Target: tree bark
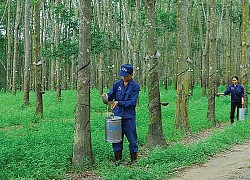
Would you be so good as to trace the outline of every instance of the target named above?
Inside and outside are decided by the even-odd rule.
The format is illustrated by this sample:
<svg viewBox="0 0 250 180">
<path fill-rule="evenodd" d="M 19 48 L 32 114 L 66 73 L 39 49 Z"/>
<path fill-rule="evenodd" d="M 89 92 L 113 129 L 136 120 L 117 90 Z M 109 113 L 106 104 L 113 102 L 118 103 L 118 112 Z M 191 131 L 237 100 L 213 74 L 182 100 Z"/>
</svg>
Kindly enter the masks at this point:
<svg viewBox="0 0 250 180">
<path fill-rule="evenodd" d="M 20 0 L 17 0 L 17 4 L 16 15 L 14 31 L 14 51 L 13 58 L 12 75 L 12 92 L 15 96 L 16 94 L 16 82 L 18 70 L 17 69 L 18 51 L 19 53 L 18 48 L 18 36 L 20 24 L 21 14 Z"/>
<path fill-rule="evenodd" d="M 7 92 L 10 91 L 11 87 L 11 44 L 12 40 L 11 25 L 11 0 L 9 0 L 8 3 L 8 11 L 7 28 L 7 54 L 6 65 L 7 63 L 6 70 L 6 90 Z"/>
<path fill-rule="evenodd" d="M 24 77 L 24 104 L 28 106 L 29 104 L 29 80 L 30 62 L 30 49 L 31 51 L 30 42 L 30 22 L 29 18 L 30 4 L 30 0 L 25 0 L 25 60 Z"/>
<path fill-rule="evenodd" d="M 216 33 L 216 1 L 214 0 L 212 0 L 207 3 L 209 3 L 209 7 L 210 15 L 208 19 L 209 19 L 209 28 L 208 26 L 209 32 L 209 77 L 208 82 L 209 82 L 208 101 L 208 118 L 212 123 L 214 127 L 216 126 L 215 115 L 215 94 L 217 87 L 217 49 L 216 42 L 217 38 Z"/>
<path fill-rule="evenodd" d="M 188 30 L 188 1 L 186 0 L 179 0 L 178 3 L 178 37 L 177 45 L 178 50 L 177 57 L 177 63 L 178 71 L 176 79 L 177 77 L 177 92 L 176 109 L 175 124 L 176 128 L 180 130 L 185 130 L 186 134 L 190 133 L 190 126 L 188 112 L 189 93 L 190 81 L 189 68 L 191 60 L 189 56 L 189 51 Z"/>
<path fill-rule="evenodd" d="M 56 90 L 55 75 L 56 74 L 55 71 L 55 62 L 54 58 L 51 58 L 50 73 L 50 90 Z M 55 7 L 54 9 L 55 4 L 52 2 L 51 1 L 50 16 L 50 21 L 52 22 L 52 26 L 54 27 L 56 22 L 55 15 L 54 16 Z M 55 48 L 55 31 L 52 30 L 51 40 L 50 38 L 51 44 L 50 49 L 53 54 L 55 54 L 54 50 Z"/>
<path fill-rule="evenodd" d="M 74 140 L 73 145 L 73 155 L 72 162 L 73 166 L 79 167 L 83 167 L 86 163 L 86 157 L 89 161 L 90 165 L 92 165 L 94 161 L 93 156 L 91 142 L 90 119 L 90 37 L 91 15 L 91 0 L 78 0 L 79 16 L 80 21 L 79 30 L 79 46 L 78 69 L 77 97 L 76 115 L 75 122 Z"/>
<path fill-rule="evenodd" d="M 162 126 L 162 120 L 161 111 L 160 98 L 159 85 L 158 68 L 157 70 L 158 64 L 158 59 L 153 57 L 157 50 L 156 46 L 157 44 L 156 34 L 155 15 L 155 6 L 156 0 L 146 0 L 146 16 L 148 21 L 146 26 L 147 30 L 148 46 L 149 60 L 148 81 L 148 87 L 149 109 L 149 126 L 147 140 L 147 145 L 150 146 L 155 146 L 159 145 L 162 146 L 166 146 L 166 141 L 164 137 Z"/>
<path fill-rule="evenodd" d="M 231 29 L 230 12 L 231 4 L 231 0 L 226 0 L 226 74 L 225 81 L 227 85 L 231 83 L 231 78 L 232 74 L 231 73 L 231 60 L 232 62 L 231 56 L 232 52 L 231 54 Z"/>
<path fill-rule="evenodd" d="M 244 91 L 247 92 L 248 81 L 247 72 L 247 49 L 249 45 L 248 42 L 248 19 L 249 5 L 248 0 L 243 0 L 242 3 L 242 15 L 243 19 L 242 28 L 242 42 L 241 63 L 241 82 L 244 87 Z M 248 101 L 247 97 L 247 93 L 245 93 L 245 98 L 244 96 L 245 102 L 246 107 L 247 107 Z"/>
<path fill-rule="evenodd" d="M 61 98 L 61 75 L 60 58 L 58 57 L 59 55 L 59 50 L 60 34 L 59 17 L 59 12 L 57 12 L 55 16 L 55 45 L 57 50 L 56 65 L 56 84 L 57 96 L 57 100 L 60 100 Z M 55 7 L 58 7 L 59 3 L 59 0 L 56 0 L 55 3 Z"/>
<path fill-rule="evenodd" d="M 205 13 L 205 10 L 203 2 L 202 5 L 205 18 L 206 30 L 205 42 L 203 43 L 202 60 L 201 59 L 202 65 L 201 64 L 202 68 L 202 74 L 201 72 L 202 76 L 202 95 L 205 96 L 207 95 L 208 78 L 208 63 L 209 65 L 208 60 L 207 54 L 208 52 L 208 47 L 209 39 L 208 41 L 209 36 L 208 31 L 209 27 L 208 29 L 208 23 L 209 11 L 207 10 L 207 13 Z M 209 3 L 205 0 L 206 4 L 207 4 Z M 206 9 L 208 9 L 208 4 L 206 7 Z"/>
<path fill-rule="evenodd" d="M 41 2 L 40 0 L 36 0 L 34 4 L 34 44 L 33 42 L 34 50 L 34 63 L 33 63 L 35 67 L 35 81 L 36 99 L 36 110 L 35 115 L 40 117 L 43 118 L 43 108 L 42 89 L 42 85 L 41 87 L 42 81 L 42 64 L 40 54 L 40 48 L 41 50 L 40 43 L 40 6 Z"/>
<path fill-rule="evenodd" d="M 96 4 L 97 10 L 96 8 L 97 14 L 97 24 L 99 32 L 102 33 L 103 39 L 104 39 L 105 22 L 106 14 L 106 7 L 105 0 L 103 1 L 97 1 Z M 99 90 L 100 94 L 103 94 L 104 84 L 105 73 L 104 69 L 104 47 L 102 47 L 100 51 L 102 51 L 97 55 L 98 67 L 98 82 Z"/>
<path fill-rule="evenodd" d="M 201 5 L 200 0 L 197 0 L 197 15 L 199 28 L 199 32 L 200 48 L 200 52 L 199 50 L 200 56 L 200 60 L 201 64 L 200 62 L 201 68 L 200 67 L 201 71 L 200 76 L 201 87 L 203 87 L 203 82 L 202 84 L 203 79 L 202 72 L 203 71 L 202 66 L 203 62 L 202 61 L 204 46 L 205 42 L 204 44 L 204 36 L 202 22 L 201 12 L 200 5 Z"/>
</svg>

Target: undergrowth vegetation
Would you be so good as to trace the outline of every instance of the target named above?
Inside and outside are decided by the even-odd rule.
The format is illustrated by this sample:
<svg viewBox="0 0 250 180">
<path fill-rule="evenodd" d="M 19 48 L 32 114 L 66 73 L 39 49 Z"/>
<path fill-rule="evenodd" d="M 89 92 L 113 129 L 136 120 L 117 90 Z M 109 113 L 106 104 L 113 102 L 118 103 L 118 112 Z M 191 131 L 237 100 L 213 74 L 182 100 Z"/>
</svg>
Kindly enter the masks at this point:
<svg viewBox="0 0 250 180">
<path fill-rule="evenodd" d="M 139 151 L 145 151 L 145 155 L 140 157 L 136 166 L 131 167 L 127 165 L 116 167 L 112 164 L 113 158 L 113 153 L 111 144 L 105 142 L 104 119 L 106 115 L 106 107 L 102 102 L 97 89 L 91 89 L 91 127 L 93 152 L 95 160 L 94 167 L 85 167 L 85 170 L 90 171 L 98 177 L 105 179 L 165 179 L 171 176 L 176 168 L 206 161 L 211 156 L 222 150 L 229 149 L 233 144 L 242 143 L 250 138 L 250 124 L 248 120 L 229 125 L 230 97 L 226 96 L 216 97 L 216 120 L 218 124 L 227 123 L 223 129 L 215 129 L 212 135 L 205 139 L 200 141 L 185 145 L 180 143 L 185 133 L 177 131 L 174 127 L 175 113 L 175 101 L 176 96 L 173 87 L 166 91 L 162 87 L 161 92 L 161 102 L 167 101 L 170 104 L 166 107 L 162 107 L 162 113 L 163 129 L 165 137 L 169 145 L 166 149 L 161 147 L 146 149 L 145 146 L 148 128 L 147 92 L 144 90 L 140 91 L 139 102 L 137 109 L 137 127 L 139 147 Z M 19 91 L 15 97 L 11 94 L 0 94 L 1 101 L 0 106 L 0 179 L 67 179 L 67 173 L 78 173 L 71 166 L 72 149 L 76 99 L 76 91 L 63 91 L 61 102 L 55 100 L 56 93 L 48 91 L 43 95 L 44 107 L 44 119 L 39 119 L 34 116 L 35 108 L 35 92 L 30 92 L 30 106 L 24 106 L 22 99 L 23 93 Z M 207 98 L 201 96 L 201 89 L 197 86 L 194 91 L 194 95 L 190 97 L 189 106 L 189 115 L 191 130 L 192 134 L 211 128 L 212 124 L 207 119 Z M 125 165 L 129 161 L 129 155 L 128 144 L 125 143 L 123 152 Z M 225 87 L 219 87 L 222 92 Z"/>
</svg>

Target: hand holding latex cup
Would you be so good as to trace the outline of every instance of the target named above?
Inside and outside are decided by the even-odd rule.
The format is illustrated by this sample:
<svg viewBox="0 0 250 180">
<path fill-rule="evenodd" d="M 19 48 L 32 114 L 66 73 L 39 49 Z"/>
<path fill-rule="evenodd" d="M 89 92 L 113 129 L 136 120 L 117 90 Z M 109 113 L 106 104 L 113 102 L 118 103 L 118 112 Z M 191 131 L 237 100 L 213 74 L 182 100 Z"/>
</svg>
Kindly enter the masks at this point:
<svg viewBox="0 0 250 180">
<path fill-rule="evenodd" d="M 107 94 L 103 94 L 102 97 L 102 99 L 103 103 L 109 106 L 110 106 L 111 109 L 113 109 L 118 106 L 118 101 L 114 101 L 111 106 L 110 102 L 109 104 L 108 97 L 108 95 Z"/>
<path fill-rule="evenodd" d="M 102 100 L 104 104 L 108 105 L 108 95 L 107 94 L 103 94 L 102 96 Z"/>
<path fill-rule="evenodd" d="M 111 109 L 113 109 L 118 106 L 118 101 L 114 101 L 112 105 L 111 104 Z"/>
</svg>

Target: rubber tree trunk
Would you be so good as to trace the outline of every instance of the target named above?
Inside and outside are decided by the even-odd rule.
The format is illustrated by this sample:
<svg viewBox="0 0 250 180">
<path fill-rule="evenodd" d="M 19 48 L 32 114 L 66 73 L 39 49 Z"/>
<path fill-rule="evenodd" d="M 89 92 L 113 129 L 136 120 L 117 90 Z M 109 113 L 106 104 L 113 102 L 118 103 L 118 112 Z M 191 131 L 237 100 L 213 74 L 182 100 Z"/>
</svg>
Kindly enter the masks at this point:
<svg viewBox="0 0 250 180">
<path fill-rule="evenodd" d="M 18 49 L 18 36 L 20 24 L 21 13 L 20 0 L 17 0 L 16 17 L 15 21 L 14 34 L 14 51 L 13 58 L 12 75 L 12 92 L 15 96 L 16 92 L 16 88 L 17 76 L 18 71 L 17 69 L 18 53 L 19 52 Z"/>
<path fill-rule="evenodd" d="M 209 76 L 208 80 L 209 84 L 208 85 L 209 89 L 208 94 L 208 110 L 207 114 L 208 118 L 212 123 L 214 127 L 216 126 L 215 115 L 215 94 L 217 87 L 217 61 L 216 36 L 216 29 L 217 31 L 216 24 L 216 1 L 214 0 L 212 0 L 208 2 L 209 4 L 209 9 L 210 13 L 209 20 L 209 28 L 208 26 L 209 32 Z"/>
<path fill-rule="evenodd" d="M 80 23 L 79 26 L 79 46 L 78 69 L 77 92 L 77 102 L 76 111 L 75 126 L 73 148 L 73 152 L 72 165 L 78 167 L 82 167 L 87 164 L 87 158 L 91 166 L 94 162 L 91 143 L 90 118 L 90 68 L 90 37 L 91 15 L 92 10 L 91 9 L 91 0 L 78 0 L 79 14 Z"/>
<path fill-rule="evenodd" d="M 42 89 L 42 85 L 41 87 L 42 81 L 42 64 L 40 54 L 40 6 L 41 2 L 40 0 L 36 0 L 34 4 L 34 44 L 33 42 L 34 50 L 34 54 L 35 78 L 36 78 L 35 80 L 36 102 L 36 110 L 35 115 L 40 117 L 43 118 L 43 108 Z"/>
<path fill-rule="evenodd" d="M 177 21 L 178 27 L 177 54 L 177 72 L 178 72 L 176 77 L 177 83 L 177 93 L 175 123 L 175 127 L 180 130 L 182 130 L 186 132 L 186 134 L 190 133 L 190 127 L 188 111 L 189 96 L 190 78 L 189 67 L 192 61 L 189 57 L 189 50 L 188 29 L 188 0 L 179 0 L 178 3 L 178 23 Z"/>
<path fill-rule="evenodd" d="M 242 45 L 241 64 L 242 62 L 241 71 L 241 78 L 242 76 L 241 83 L 242 83 L 244 87 L 244 91 L 247 92 L 248 79 L 247 74 L 247 65 L 249 62 L 247 64 L 247 50 L 249 45 L 248 44 L 248 19 L 249 5 L 248 0 L 243 0 L 242 3 L 242 15 L 243 19 L 242 30 Z M 244 96 L 245 102 L 246 107 L 248 103 L 247 103 L 248 101 L 246 93 L 245 94 L 245 98 Z"/>
<path fill-rule="evenodd" d="M 147 146 L 158 146 L 156 145 L 164 146 L 166 145 L 166 141 L 163 133 L 162 124 L 161 108 L 160 101 L 159 82 L 158 71 L 157 66 L 158 68 L 158 58 L 155 58 L 154 55 L 156 53 L 157 49 L 156 44 L 157 46 L 155 19 L 155 6 L 156 0 L 147 0 L 146 3 L 146 7 L 147 27 L 147 31 L 149 60 L 148 79 L 147 83 L 148 87 L 149 109 L 149 124 L 147 140 Z"/>
<path fill-rule="evenodd" d="M 29 104 L 29 79 L 30 61 L 30 48 L 31 50 L 30 43 L 30 27 L 29 22 L 30 24 L 29 16 L 30 6 L 30 2 L 31 1 L 27 0 L 25 2 L 25 60 L 24 77 L 24 95 L 23 100 L 24 98 L 24 104 L 28 106 Z"/>
</svg>

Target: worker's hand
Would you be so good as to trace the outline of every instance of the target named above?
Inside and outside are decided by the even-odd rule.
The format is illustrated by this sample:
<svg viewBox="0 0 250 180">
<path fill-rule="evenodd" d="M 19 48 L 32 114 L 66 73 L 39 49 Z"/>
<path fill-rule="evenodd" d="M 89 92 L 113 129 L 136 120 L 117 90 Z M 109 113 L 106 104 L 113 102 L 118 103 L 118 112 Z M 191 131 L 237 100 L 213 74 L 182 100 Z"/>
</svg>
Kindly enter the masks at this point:
<svg viewBox="0 0 250 180">
<path fill-rule="evenodd" d="M 111 107 L 111 109 L 113 109 L 118 106 L 118 101 L 114 101 L 114 102 Z"/>
<path fill-rule="evenodd" d="M 217 96 L 224 95 L 224 93 L 220 93 L 216 92 L 215 95 Z"/>
<path fill-rule="evenodd" d="M 108 105 L 108 95 L 107 94 L 103 94 L 102 96 L 102 100 L 104 104 Z"/>
</svg>

